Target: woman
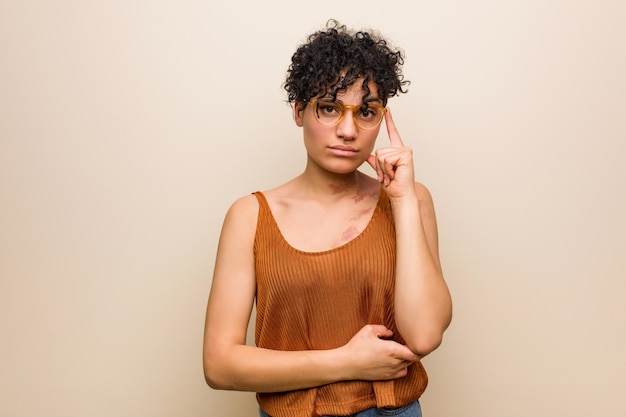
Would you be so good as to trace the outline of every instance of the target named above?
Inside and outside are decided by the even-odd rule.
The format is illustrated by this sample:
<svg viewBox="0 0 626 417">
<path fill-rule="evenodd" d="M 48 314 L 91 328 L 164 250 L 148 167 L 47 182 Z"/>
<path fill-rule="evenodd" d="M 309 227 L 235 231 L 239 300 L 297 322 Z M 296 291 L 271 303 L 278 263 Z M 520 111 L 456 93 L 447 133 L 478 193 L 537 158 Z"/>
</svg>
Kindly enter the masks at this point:
<svg viewBox="0 0 626 417">
<path fill-rule="evenodd" d="M 314 33 L 293 55 L 284 87 L 293 106 L 295 123 L 302 128 L 307 160 L 303 173 L 275 188 L 238 199 L 229 209 L 222 229 L 207 310 L 204 346 L 204 370 L 208 384 L 213 388 L 256 392 L 262 417 L 421 415 L 418 399 L 426 387 L 427 377 L 420 359 L 438 347 L 451 318 L 451 298 L 440 267 L 436 220 L 432 200 L 427 188 L 414 180 L 412 150 L 403 144 L 386 104 L 389 98 L 406 90 L 401 68 L 403 55 L 374 33 L 351 31 L 331 20 L 325 30 Z M 247 327 L 255 299 L 258 306 L 254 347 L 245 345 Z M 383 118 L 389 138 L 389 146 L 373 151 Z M 377 172 L 373 178 L 358 170 L 366 162 Z"/>
</svg>

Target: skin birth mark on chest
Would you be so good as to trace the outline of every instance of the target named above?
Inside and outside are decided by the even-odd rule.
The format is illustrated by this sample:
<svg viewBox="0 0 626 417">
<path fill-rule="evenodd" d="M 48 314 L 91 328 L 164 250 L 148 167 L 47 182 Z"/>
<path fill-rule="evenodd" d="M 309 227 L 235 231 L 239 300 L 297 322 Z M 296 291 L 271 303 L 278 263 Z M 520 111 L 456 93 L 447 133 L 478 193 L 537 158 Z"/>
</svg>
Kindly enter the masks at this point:
<svg viewBox="0 0 626 417">
<path fill-rule="evenodd" d="M 358 190 L 356 195 L 353 197 L 354 203 L 358 203 L 367 197 L 372 197 L 376 199 L 378 196 L 378 191 L 367 192 L 367 191 Z"/>
<path fill-rule="evenodd" d="M 348 226 L 343 232 L 341 238 L 342 242 L 346 242 L 352 240 L 361 233 L 362 229 L 356 226 L 355 223 L 360 224 L 359 220 L 366 216 L 369 218 L 371 211 L 369 208 L 365 208 L 354 211 L 351 215 L 347 220 Z"/>
<path fill-rule="evenodd" d="M 349 190 L 350 186 L 348 182 L 343 182 L 339 184 L 328 184 L 332 191 L 332 194 L 337 194 L 345 192 Z"/>
<path fill-rule="evenodd" d="M 348 219 L 349 221 L 353 221 L 357 220 L 370 213 L 370 209 L 368 208 L 364 208 L 359 210 L 354 211 Z"/>
<path fill-rule="evenodd" d="M 344 231 L 341 237 L 341 242 L 346 242 L 350 241 L 359 235 L 360 232 L 358 228 L 354 226 L 350 226 L 345 230 Z"/>
</svg>

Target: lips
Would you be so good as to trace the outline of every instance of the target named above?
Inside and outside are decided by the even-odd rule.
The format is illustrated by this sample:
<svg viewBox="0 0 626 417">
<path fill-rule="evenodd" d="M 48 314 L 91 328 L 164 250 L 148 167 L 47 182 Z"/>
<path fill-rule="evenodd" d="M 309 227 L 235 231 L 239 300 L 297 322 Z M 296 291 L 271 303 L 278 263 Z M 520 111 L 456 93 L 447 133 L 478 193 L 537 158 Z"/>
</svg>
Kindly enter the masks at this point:
<svg viewBox="0 0 626 417">
<path fill-rule="evenodd" d="M 345 151 L 357 152 L 357 149 L 353 148 L 354 147 L 338 145 L 337 146 L 333 146 L 329 147 L 332 149 L 336 149 L 340 150 Z"/>
<path fill-rule="evenodd" d="M 358 152 L 359 151 L 355 148 L 348 146 L 340 145 L 336 145 L 338 146 L 333 146 L 329 147 L 329 149 L 333 154 L 341 156 L 353 156 L 357 154 Z"/>
</svg>

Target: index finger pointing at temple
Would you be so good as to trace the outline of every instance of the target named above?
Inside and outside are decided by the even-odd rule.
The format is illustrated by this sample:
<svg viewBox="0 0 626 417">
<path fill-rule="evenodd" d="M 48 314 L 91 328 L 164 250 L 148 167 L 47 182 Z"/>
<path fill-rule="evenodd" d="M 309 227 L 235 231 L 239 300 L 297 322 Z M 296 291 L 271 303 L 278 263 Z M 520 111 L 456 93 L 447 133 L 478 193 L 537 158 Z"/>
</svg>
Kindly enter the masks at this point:
<svg viewBox="0 0 626 417">
<path fill-rule="evenodd" d="M 387 130 L 391 145 L 397 147 L 402 147 L 405 145 L 402 141 L 398 131 L 393 120 L 390 109 L 387 109 L 385 116 L 385 122 Z"/>
</svg>

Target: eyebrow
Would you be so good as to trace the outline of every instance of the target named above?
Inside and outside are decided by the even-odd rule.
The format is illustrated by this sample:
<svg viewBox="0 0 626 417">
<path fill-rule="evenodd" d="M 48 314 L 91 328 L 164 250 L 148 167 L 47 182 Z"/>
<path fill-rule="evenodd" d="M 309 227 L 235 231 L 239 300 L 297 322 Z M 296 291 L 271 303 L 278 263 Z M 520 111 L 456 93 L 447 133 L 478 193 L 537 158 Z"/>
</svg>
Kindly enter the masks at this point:
<svg viewBox="0 0 626 417">
<path fill-rule="evenodd" d="M 345 104 L 342 100 L 336 99 L 333 100 L 332 97 L 320 97 L 318 100 L 330 102 L 336 102 L 345 105 Z M 382 100 L 378 98 L 372 97 L 373 98 L 366 99 L 364 102 L 368 104 L 374 102 L 382 106 L 383 101 Z"/>
</svg>

